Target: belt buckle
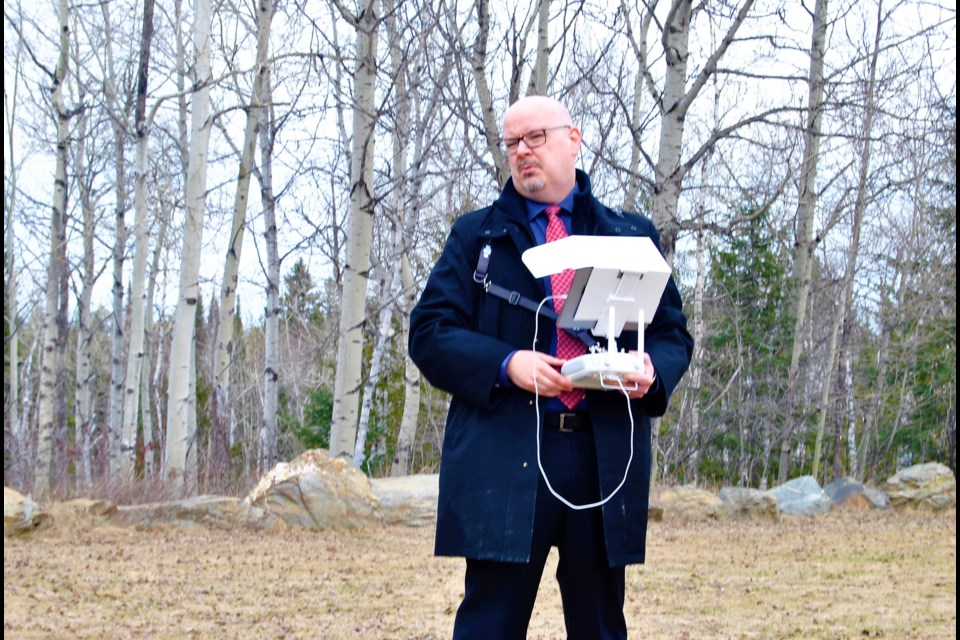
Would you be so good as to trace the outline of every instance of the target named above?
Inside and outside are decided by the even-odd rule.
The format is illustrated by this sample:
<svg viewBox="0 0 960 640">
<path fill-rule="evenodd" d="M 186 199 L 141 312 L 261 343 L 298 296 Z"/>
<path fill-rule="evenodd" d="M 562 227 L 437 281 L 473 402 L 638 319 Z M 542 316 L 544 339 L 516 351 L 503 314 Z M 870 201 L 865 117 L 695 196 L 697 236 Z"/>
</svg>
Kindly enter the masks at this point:
<svg viewBox="0 0 960 640">
<path fill-rule="evenodd" d="M 576 418 L 576 415 L 571 413 L 558 413 L 559 421 L 558 431 L 566 433 L 571 433 L 575 431 L 573 428 L 569 428 L 565 426 L 565 424 L 567 417 Z"/>
</svg>

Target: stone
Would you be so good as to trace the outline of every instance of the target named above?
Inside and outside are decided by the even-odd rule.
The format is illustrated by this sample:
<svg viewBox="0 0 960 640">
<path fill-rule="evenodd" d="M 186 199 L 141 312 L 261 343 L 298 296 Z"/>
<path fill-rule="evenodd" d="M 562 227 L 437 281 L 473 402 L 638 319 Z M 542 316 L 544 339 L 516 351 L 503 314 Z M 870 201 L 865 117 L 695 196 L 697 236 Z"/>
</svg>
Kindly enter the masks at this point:
<svg viewBox="0 0 960 640">
<path fill-rule="evenodd" d="M 657 500 L 658 507 L 662 508 L 664 519 L 678 518 L 685 520 L 718 520 L 728 517 L 729 509 L 718 496 L 711 492 L 692 486 L 680 486 L 662 489 Z"/>
<path fill-rule="evenodd" d="M 828 513 L 832 504 L 830 499 L 812 476 L 800 476 L 766 492 L 774 497 L 781 512 L 788 515 L 799 516 L 816 516 Z"/>
<path fill-rule="evenodd" d="M 267 514 L 291 526 L 311 529 L 354 528 L 382 523 L 378 499 L 373 495 L 370 482 L 364 474 L 343 460 L 330 458 L 325 450 L 316 449 L 306 451 L 289 463 L 278 463 L 275 468 L 263 476 L 256 487 L 244 500 L 247 504 L 261 509 Z"/>
<path fill-rule="evenodd" d="M 881 489 L 888 495 L 893 506 L 898 507 L 908 506 L 938 510 L 956 507 L 956 481 L 952 469 L 940 463 L 932 462 L 912 466 L 902 470 L 888 479 L 881 485 Z"/>
<path fill-rule="evenodd" d="M 439 474 L 415 474 L 408 476 L 370 479 L 372 493 L 379 501 L 379 510 L 385 524 L 413 526 L 424 526 L 436 523 L 439 486 Z"/>
<path fill-rule="evenodd" d="M 873 508 L 880 509 L 890 508 L 890 498 L 881 491 L 866 486 L 852 478 L 844 477 L 835 480 L 824 487 L 824 492 L 835 505 L 848 508 L 861 509 Z"/>
<path fill-rule="evenodd" d="M 719 498 L 728 508 L 732 516 L 754 520 L 767 520 L 775 522 L 780 521 L 780 512 L 775 498 L 767 493 L 756 489 L 736 487 L 722 487 L 719 493 Z"/>
<path fill-rule="evenodd" d="M 5 486 L 4 491 L 4 537 L 25 534 L 35 530 L 45 523 L 51 520 L 50 516 L 32 500 L 13 489 Z"/>
</svg>

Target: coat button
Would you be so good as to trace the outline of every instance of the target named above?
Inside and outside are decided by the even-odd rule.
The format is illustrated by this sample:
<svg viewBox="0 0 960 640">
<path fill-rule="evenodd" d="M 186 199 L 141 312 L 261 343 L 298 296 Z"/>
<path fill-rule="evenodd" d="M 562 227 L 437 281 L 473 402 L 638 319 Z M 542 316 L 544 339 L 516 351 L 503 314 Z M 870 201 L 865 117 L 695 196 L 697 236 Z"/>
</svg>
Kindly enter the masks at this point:
<svg viewBox="0 0 960 640">
<path fill-rule="evenodd" d="M 522 468 L 526 468 L 528 467 L 528 463 L 526 462 L 524 462 L 522 466 L 524 467 Z"/>
</svg>

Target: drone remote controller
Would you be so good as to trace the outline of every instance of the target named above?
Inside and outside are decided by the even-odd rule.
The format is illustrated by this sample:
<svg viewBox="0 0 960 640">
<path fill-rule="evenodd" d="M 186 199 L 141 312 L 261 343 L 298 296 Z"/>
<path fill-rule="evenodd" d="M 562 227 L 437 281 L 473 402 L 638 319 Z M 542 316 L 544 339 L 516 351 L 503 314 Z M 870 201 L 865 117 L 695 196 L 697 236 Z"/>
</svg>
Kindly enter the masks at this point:
<svg viewBox="0 0 960 640">
<path fill-rule="evenodd" d="M 561 373 L 572 381 L 575 387 L 588 389 L 621 390 L 621 383 L 627 391 L 634 390 L 637 386 L 633 383 L 623 383 L 623 375 L 641 373 L 645 370 L 641 355 L 622 352 L 615 353 L 607 352 L 602 352 L 583 355 L 568 361 L 561 367 Z"/>
</svg>

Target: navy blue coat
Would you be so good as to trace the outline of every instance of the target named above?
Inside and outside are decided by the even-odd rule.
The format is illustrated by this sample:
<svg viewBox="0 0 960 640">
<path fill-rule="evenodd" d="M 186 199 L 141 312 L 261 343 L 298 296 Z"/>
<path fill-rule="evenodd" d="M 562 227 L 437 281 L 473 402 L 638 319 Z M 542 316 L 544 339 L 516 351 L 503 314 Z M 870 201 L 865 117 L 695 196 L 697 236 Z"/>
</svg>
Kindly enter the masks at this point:
<svg viewBox="0 0 960 640">
<path fill-rule="evenodd" d="M 435 554 L 510 562 L 527 562 L 530 554 L 539 472 L 536 455 L 538 431 L 533 393 L 497 382 L 503 360 L 512 350 L 533 348 L 535 322 L 540 321 L 536 350 L 548 352 L 555 323 L 485 292 L 473 277 L 481 247 L 489 241 L 492 247 L 488 279 L 538 302 L 546 295 L 543 280 L 534 277 L 521 261 L 521 253 L 535 244 L 523 199 L 508 180 L 499 198 L 491 206 L 463 215 L 455 221 L 444 248 L 411 315 L 409 347 L 410 356 L 430 383 L 452 394 L 443 440 Z M 607 552 L 611 567 L 644 562 L 651 460 L 650 418 L 664 414 L 670 395 L 689 365 L 693 341 L 687 330 L 679 293 L 671 277 L 655 315 L 645 332 L 645 346 L 656 368 L 659 384 L 657 391 L 631 403 L 635 423 L 634 454 L 625 485 L 602 509 Z M 628 403 L 620 392 L 588 391 L 602 495 L 610 495 L 621 481 L 630 453 Z M 659 248 L 658 233 L 648 218 L 607 208 L 592 196 L 588 175 L 577 171 L 580 193 L 575 196 L 571 234 L 649 236 Z M 628 350 L 636 347 L 636 332 L 622 332 L 617 344 Z"/>
</svg>

